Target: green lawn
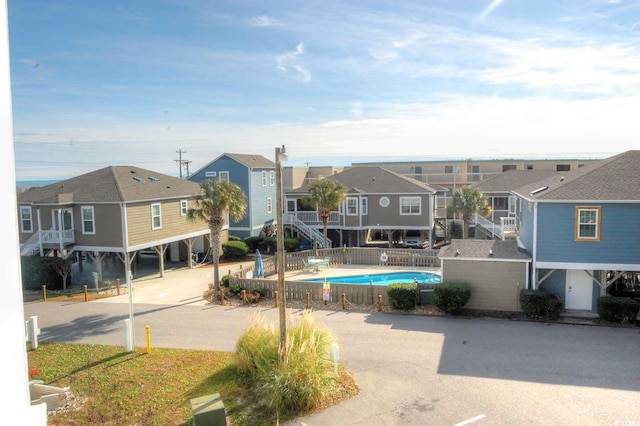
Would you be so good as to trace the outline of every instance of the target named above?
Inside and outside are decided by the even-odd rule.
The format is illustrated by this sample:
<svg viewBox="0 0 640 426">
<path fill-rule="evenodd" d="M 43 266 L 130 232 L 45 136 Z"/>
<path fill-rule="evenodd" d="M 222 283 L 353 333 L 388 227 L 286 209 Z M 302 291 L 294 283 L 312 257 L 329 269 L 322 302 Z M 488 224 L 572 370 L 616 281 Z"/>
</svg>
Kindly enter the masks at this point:
<svg viewBox="0 0 640 426">
<path fill-rule="evenodd" d="M 123 347 L 50 343 L 40 345 L 37 350 L 28 350 L 28 363 L 31 371 L 38 370 L 33 378 L 43 380 L 45 384 L 62 387 L 69 386 L 72 393 L 84 400 L 80 410 L 61 413 L 49 418 L 49 425 L 190 425 L 192 421 L 190 399 L 214 393 L 220 393 L 232 425 L 274 425 L 274 416 L 252 405 L 252 392 L 247 381 L 234 369 L 233 353 L 170 349 L 153 349 L 149 355 L 141 347 L 132 353 L 126 353 Z M 341 369 L 339 393 L 325 405 L 332 405 L 357 394 L 358 388 L 349 373 Z"/>
</svg>

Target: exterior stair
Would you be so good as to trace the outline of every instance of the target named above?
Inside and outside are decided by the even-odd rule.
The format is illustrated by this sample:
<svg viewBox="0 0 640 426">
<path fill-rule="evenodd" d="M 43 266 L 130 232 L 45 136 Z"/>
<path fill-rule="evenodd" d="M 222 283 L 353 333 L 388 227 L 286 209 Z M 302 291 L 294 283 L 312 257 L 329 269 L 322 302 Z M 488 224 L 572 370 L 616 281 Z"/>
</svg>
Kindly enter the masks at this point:
<svg viewBox="0 0 640 426">
<path fill-rule="evenodd" d="M 327 238 L 327 247 L 325 245 L 325 241 L 323 233 L 314 228 L 307 225 L 299 219 L 294 215 L 290 214 L 285 214 L 283 218 L 284 224 L 288 225 L 294 229 L 300 234 L 312 241 L 316 242 L 318 248 L 326 248 L 332 247 L 332 241 Z"/>
</svg>

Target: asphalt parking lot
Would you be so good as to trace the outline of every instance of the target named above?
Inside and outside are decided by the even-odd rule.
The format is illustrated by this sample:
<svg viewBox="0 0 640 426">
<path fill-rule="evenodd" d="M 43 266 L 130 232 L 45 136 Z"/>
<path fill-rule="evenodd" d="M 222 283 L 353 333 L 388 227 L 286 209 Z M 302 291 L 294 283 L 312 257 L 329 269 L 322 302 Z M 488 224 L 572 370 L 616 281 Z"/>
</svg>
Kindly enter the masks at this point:
<svg viewBox="0 0 640 426">
<path fill-rule="evenodd" d="M 639 365 L 640 329 L 543 323 L 484 318 L 459 318 L 339 311 L 315 311 L 313 316 L 335 334 L 340 345 L 341 362 L 351 370 L 362 391 L 358 396 L 321 412 L 289 423 L 313 425 L 440 425 L 472 424 L 485 425 L 623 425 L 640 424 L 640 370 Z M 254 314 L 264 315 L 268 320 L 277 321 L 277 309 L 227 306 L 206 303 L 199 296 L 213 270 L 207 267 L 193 271 L 169 271 L 163 279 L 149 278 L 134 281 L 133 306 L 135 315 L 136 345 L 144 346 L 144 325 L 150 325 L 153 346 L 232 351 L 238 338 Z M 124 345 L 123 320 L 129 317 L 127 295 L 88 303 L 30 303 L 25 305 L 25 317 L 39 316 L 42 342 L 51 341 Z M 289 309 L 290 321 L 301 312 Z"/>
</svg>

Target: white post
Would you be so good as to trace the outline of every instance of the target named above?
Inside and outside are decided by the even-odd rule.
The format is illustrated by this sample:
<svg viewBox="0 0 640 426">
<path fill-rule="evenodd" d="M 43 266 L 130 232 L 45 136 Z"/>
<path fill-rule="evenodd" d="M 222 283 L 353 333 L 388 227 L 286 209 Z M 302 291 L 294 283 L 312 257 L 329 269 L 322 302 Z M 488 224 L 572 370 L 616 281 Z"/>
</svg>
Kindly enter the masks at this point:
<svg viewBox="0 0 640 426">
<path fill-rule="evenodd" d="M 38 337 L 36 337 L 40 334 L 40 330 L 38 327 L 38 316 L 31 316 L 26 322 L 27 341 L 31 341 L 31 346 L 34 350 L 38 348 Z"/>
<path fill-rule="evenodd" d="M 133 345 L 131 329 L 131 324 L 132 326 L 130 319 L 126 319 L 124 320 L 125 340 L 125 348 L 126 352 L 132 352 L 133 350 Z"/>
<path fill-rule="evenodd" d="M 338 368 L 339 352 L 339 348 L 338 344 L 334 342 L 331 346 L 331 357 L 334 362 L 334 371 L 335 377 L 338 377 Z"/>
<path fill-rule="evenodd" d="M 25 347 L 24 310 L 21 281 L 20 254 L 18 237 L 19 231 L 17 212 L 17 205 L 15 164 L 9 57 L 9 42 L 7 1 L 0 1 L 0 141 L 0 195 L 5 203 L 6 208 L 3 214 L 3 237 L 0 241 L 0 268 L 3 274 L 3 294 L 0 311 L 0 338 L 2 342 L 2 355 L 11 361 L 0 364 L 0 376 L 7 391 L 3 392 L 2 406 L 8 408 L 7 412 L 21 424 L 40 425 L 47 425 L 47 408 L 45 403 L 31 406 L 29 385 L 27 352 Z"/>
</svg>

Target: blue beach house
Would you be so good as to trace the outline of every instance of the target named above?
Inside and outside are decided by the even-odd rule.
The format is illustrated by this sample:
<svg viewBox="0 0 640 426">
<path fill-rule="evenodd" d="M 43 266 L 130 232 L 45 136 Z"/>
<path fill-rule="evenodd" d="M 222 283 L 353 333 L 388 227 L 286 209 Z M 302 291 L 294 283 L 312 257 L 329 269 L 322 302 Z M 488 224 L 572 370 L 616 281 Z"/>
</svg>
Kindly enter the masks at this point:
<svg viewBox="0 0 640 426">
<path fill-rule="evenodd" d="M 276 203 L 275 164 L 261 155 L 224 153 L 191 175 L 188 179 L 194 182 L 200 182 L 207 179 L 222 179 L 237 184 L 247 196 L 247 212 L 244 218 L 237 222 L 231 221 L 229 227 L 229 234 L 242 238 L 260 235 L 264 228 L 275 223 Z"/>
<path fill-rule="evenodd" d="M 597 298 L 602 295 L 622 295 L 640 299 L 640 175 L 638 171 L 640 164 L 640 150 L 632 150 L 606 159 L 594 164 L 586 165 L 576 170 L 552 176 L 512 191 L 516 199 L 517 235 L 518 245 L 532 254 L 532 287 L 542 289 L 560 298 L 568 310 L 597 310 Z"/>
</svg>

